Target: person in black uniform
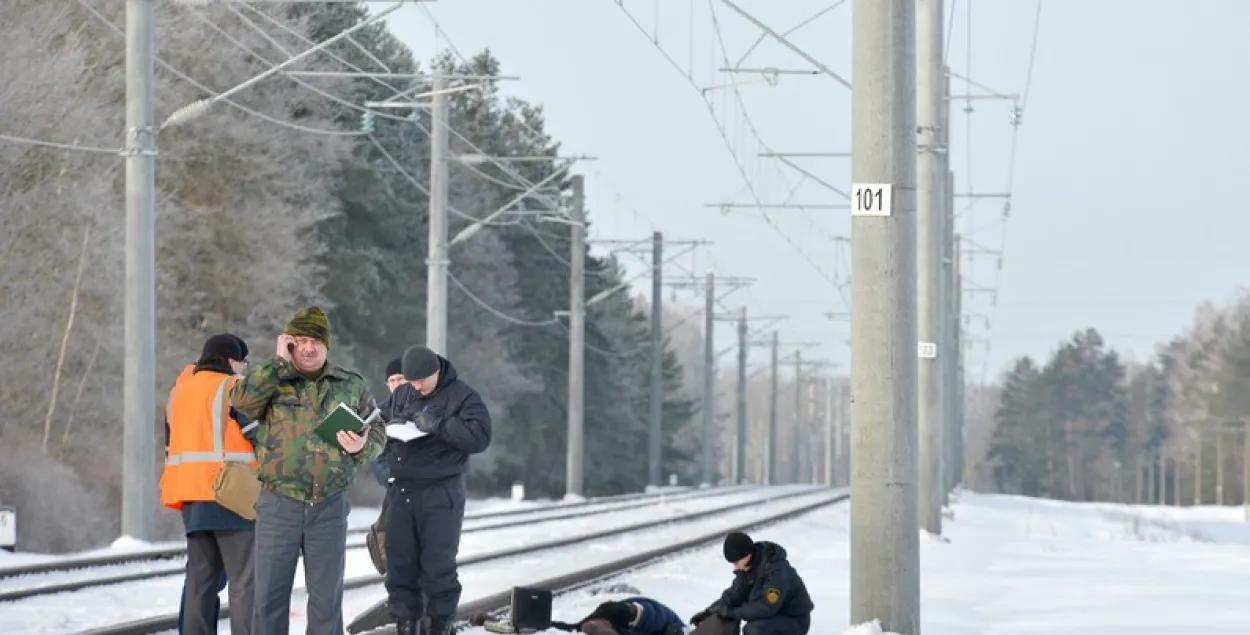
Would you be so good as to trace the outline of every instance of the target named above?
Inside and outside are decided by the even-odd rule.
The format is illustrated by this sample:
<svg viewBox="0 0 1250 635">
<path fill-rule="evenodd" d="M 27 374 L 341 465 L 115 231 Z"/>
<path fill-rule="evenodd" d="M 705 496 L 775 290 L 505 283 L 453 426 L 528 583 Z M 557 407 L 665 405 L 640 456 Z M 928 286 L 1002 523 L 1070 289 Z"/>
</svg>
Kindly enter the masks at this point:
<svg viewBox="0 0 1250 635">
<path fill-rule="evenodd" d="M 787 559 L 786 551 L 778 544 L 766 541 L 754 542 L 746 533 L 734 532 L 726 537 L 723 549 L 726 560 L 734 565 L 734 580 L 718 601 L 690 619 L 696 625 L 714 614 L 729 620 L 746 622 L 742 635 L 807 635 L 810 628 L 810 614 L 815 607 L 801 577 Z"/>
<path fill-rule="evenodd" d="M 408 347 L 402 357 L 402 372 L 407 382 L 399 386 L 392 395 L 386 419 L 392 423 L 412 422 L 423 435 L 406 442 L 391 437 L 386 447 L 387 469 L 393 481 L 388 489 L 385 518 L 388 608 L 397 623 L 398 635 L 451 635 L 462 588 L 458 580 L 456 560 L 466 502 L 465 477 L 469 456 L 487 450 L 492 436 L 490 415 L 478 392 L 459 379 L 454 365 L 425 346 Z"/>
</svg>

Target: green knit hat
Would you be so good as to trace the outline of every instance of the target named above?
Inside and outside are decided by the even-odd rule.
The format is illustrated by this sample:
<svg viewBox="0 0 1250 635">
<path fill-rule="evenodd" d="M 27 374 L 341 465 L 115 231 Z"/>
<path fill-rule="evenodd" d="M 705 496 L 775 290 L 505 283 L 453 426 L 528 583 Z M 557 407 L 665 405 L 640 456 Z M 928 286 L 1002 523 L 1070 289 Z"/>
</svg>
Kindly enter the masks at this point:
<svg viewBox="0 0 1250 635">
<path fill-rule="evenodd" d="M 314 306 L 299 311 L 292 317 L 284 330 L 284 334 L 294 337 L 307 337 L 321 341 L 328 349 L 331 342 L 330 322 L 326 314 L 320 307 Z"/>
</svg>

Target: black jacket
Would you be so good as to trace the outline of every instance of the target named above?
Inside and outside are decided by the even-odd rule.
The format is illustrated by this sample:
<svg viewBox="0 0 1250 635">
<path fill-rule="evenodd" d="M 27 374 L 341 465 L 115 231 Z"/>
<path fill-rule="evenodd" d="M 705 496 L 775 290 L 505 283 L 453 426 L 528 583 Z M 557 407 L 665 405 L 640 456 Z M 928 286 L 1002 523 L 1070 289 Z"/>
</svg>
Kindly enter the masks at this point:
<svg viewBox="0 0 1250 635">
<path fill-rule="evenodd" d="M 490 415 L 478 392 L 459 379 L 455 366 L 440 356 L 440 378 L 436 389 L 429 395 L 421 395 L 411 384 L 405 383 L 396 389 L 383 410 L 383 422 L 415 421 L 423 410 L 441 422 L 435 433 L 407 442 L 389 438 L 383 455 L 386 471 L 375 470 L 375 476 L 380 482 L 392 477 L 397 481 L 434 481 L 461 475 L 467 471 L 468 456 L 485 451 L 492 439 L 492 424 Z"/>
<path fill-rule="evenodd" d="M 729 588 L 723 592 L 720 604 L 731 610 L 733 617 L 748 622 L 780 615 L 797 618 L 810 615 L 814 605 L 802 579 L 788 561 L 786 551 L 779 545 L 765 540 L 756 543 L 750 572 L 735 572 L 735 579 Z"/>
</svg>

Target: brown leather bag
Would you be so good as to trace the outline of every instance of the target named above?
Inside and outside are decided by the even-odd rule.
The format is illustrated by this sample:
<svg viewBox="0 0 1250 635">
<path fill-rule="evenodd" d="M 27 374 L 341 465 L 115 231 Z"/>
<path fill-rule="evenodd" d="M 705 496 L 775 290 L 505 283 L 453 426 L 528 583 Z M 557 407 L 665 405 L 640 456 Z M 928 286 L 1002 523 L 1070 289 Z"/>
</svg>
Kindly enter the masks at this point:
<svg viewBox="0 0 1250 635">
<path fill-rule="evenodd" d="M 248 463 L 223 460 L 222 467 L 214 482 L 214 496 L 218 504 L 247 520 L 255 520 L 256 516 L 255 508 L 260 495 L 261 485 L 258 477 L 257 468 Z M 214 398 L 215 417 L 220 417 L 221 429 L 224 434 L 225 426 L 229 419 L 230 402 L 226 395 L 227 385 L 233 383 L 228 379 L 220 384 Z"/>
<path fill-rule="evenodd" d="M 366 536 L 366 546 L 373 565 L 380 575 L 386 575 L 387 571 L 387 567 L 385 543 L 385 532 L 382 526 L 382 519 L 372 524 Z"/>
</svg>

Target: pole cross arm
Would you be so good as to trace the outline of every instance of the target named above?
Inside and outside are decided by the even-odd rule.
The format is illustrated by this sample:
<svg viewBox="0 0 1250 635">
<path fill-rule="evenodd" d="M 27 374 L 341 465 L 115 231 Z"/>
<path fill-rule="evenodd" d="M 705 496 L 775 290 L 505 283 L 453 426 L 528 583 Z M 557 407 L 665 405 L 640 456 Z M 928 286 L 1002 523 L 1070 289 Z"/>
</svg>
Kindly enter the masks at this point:
<svg viewBox="0 0 1250 635">
<path fill-rule="evenodd" d="M 560 167 L 545 178 L 534 184 L 487 216 L 467 227 L 457 234 L 448 244 L 454 245 L 469 239 L 497 217 L 507 212 L 510 208 L 566 172 L 572 165 L 567 164 Z"/>
<path fill-rule="evenodd" d="M 624 281 L 616 286 L 600 292 L 586 301 L 585 305 L 588 307 L 601 301 L 613 294 L 627 287 L 637 281 L 645 277 L 650 276 L 655 267 L 648 265 L 644 271 L 633 277 Z M 696 247 L 692 245 L 676 253 L 671 255 L 661 261 L 661 264 L 666 264 L 682 256 L 686 255 Z"/>
</svg>

